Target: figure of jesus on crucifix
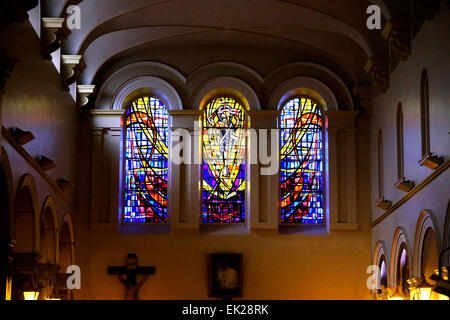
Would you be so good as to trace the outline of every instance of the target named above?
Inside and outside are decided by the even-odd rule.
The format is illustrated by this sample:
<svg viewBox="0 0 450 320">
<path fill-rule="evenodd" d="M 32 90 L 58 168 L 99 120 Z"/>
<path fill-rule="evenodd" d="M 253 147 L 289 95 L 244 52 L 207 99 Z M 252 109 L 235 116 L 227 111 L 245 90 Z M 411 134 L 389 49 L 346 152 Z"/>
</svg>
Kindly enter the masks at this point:
<svg viewBox="0 0 450 320">
<path fill-rule="evenodd" d="M 128 254 L 125 267 L 108 267 L 108 274 L 115 274 L 125 289 L 125 300 L 138 300 L 139 290 L 146 281 L 149 274 L 155 274 L 155 267 L 137 267 L 137 258 L 136 254 Z M 141 280 L 137 282 L 137 275 L 139 275 L 142 274 L 143 276 Z M 121 276 L 125 274 L 125 277 Z"/>
</svg>

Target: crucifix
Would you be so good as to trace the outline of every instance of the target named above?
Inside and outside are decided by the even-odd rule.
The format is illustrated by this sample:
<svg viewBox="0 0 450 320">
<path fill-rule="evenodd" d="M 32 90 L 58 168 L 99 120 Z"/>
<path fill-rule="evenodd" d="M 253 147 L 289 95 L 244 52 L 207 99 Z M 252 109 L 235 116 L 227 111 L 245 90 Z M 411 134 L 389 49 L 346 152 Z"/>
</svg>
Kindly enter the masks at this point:
<svg viewBox="0 0 450 320">
<path fill-rule="evenodd" d="M 137 265 L 137 254 L 128 254 L 125 266 L 108 266 L 108 274 L 117 276 L 119 280 L 125 288 L 125 300 L 138 300 L 138 295 L 140 287 L 144 284 L 148 277 L 148 275 L 154 275 L 157 268 L 152 266 L 146 267 Z M 142 279 L 138 283 L 136 275 L 143 275 Z M 125 278 L 121 276 L 125 274 Z"/>
</svg>

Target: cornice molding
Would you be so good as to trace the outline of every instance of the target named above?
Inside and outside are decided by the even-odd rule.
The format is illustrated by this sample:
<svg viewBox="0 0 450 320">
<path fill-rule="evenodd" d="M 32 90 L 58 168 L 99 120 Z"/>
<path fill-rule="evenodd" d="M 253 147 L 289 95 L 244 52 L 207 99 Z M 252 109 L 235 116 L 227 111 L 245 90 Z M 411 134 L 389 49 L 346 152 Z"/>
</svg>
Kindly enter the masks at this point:
<svg viewBox="0 0 450 320">
<path fill-rule="evenodd" d="M 67 91 L 69 90 L 69 86 L 74 83 L 78 80 L 79 76 L 86 67 L 84 60 L 82 55 L 61 55 L 61 64 L 62 68 L 61 72 L 63 88 Z"/>
<path fill-rule="evenodd" d="M 446 171 L 450 166 L 450 160 L 447 160 L 446 162 L 436 169 L 436 170 L 420 183 L 413 188 L 402 198 L 391 206 L 386 212 L 370 224 L 372 229 L 396 211 L 399 207 L 405 203 L 417 193 L 424 188 L 440 175 Z"/>
<path fill-rule="evenodd" d="M 386 23 L 382 33 L 383 38 L 389 42 L 394 52 L 398 54 L 403 61 L 405 61 L 411 52 L 411 22 L 408 20 L 391 19 Z"/>
<path fill-rule="evenodd" d="M 77 102 L 80 109 L 86 106 L 89 102 L 89 98 L 95 91 L 96 86 L 94 85 L 77 85 Z"/>
<path fill-rule="evenodd" d="M 60 48 L 61 41 L 67 38 L 71 31 L 68 29 L 64 18 L 42 18 L 42 29 L 43 51 L 44 55 L 46 59 L 51 60 L 51 54 Z"/>
<path fill-rule="evenodd" d="M 1 129 L 2 131 L 2 135 L 9 144 L 19 153 L 36 171 L 59 195 L 66 203 L 71 209 L 75 208 L 74 204 L 68 195 L 66 195 L 62 189 L 58 185 L 41 167 L 37 161 L 15 140 L 14 136 L 4 127 L 2 125 Z"/>
<path fill-rule="evenodd" d="M 382 57 L 370 57 L 367 61 L 364 69 L 381 87 L 384 93 L 389 87 L 389 63 L 387 59 Z"/>
</svg>

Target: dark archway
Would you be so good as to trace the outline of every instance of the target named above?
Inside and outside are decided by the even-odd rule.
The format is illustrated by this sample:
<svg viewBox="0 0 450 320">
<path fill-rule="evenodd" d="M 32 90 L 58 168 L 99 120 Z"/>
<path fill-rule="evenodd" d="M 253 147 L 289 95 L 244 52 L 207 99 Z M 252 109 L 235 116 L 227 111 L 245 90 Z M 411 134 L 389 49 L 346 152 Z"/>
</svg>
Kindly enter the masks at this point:
<svg viewBox="0 0 450 320">
<path fill-rule="evenodd" d="M 36 207 L 37 195 L 34 180 L 31 175 L 25 175 L 22 179 L 16 194 L 14 201 L 14 235 L 16 242 L 13 255 L 14 259 L 14 263 L 12 287 L 12 299 L 17 300 L 23 300 L 23 292 L 28 282 L 32 281 L 36 266 L 35 239 L 35 219 L 37 211 Z"/>
<path fill-rule="evenodd" d="M 11 292 L 11 283 L 12 261 L 12 252 L 13 242 L 11 234 L 11 213 L 10 192 L 9 183 L 6 172 L 6 167 L 0 162 L 0 300 L 9 300 Z"/>
</svg>

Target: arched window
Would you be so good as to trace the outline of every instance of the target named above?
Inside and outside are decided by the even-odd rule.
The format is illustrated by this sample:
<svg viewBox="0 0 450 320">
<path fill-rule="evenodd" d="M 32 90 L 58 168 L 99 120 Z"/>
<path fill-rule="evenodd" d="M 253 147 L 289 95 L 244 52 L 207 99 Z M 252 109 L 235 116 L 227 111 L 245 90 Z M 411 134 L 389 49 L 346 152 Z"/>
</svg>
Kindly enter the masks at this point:
<svg viewBox="0 0 450 320">
<path fill-rule="evenodd" d="M 202 200 L 202 223 L 244 223 L 246 218 L 245 201 L 245 190 L 246 186 L 245 179 L 246 122 L 246 115 L 244 107 L 232 97 L 222 96 L 211 100 L 204 108 L 203 119 L 203 159 Z"/>
<path fill-rule="evenodd" d="M 410 272 L 408 256 L 406 248 L 404 244 L 402 244 L 402 246 L 400 250 L 399 260 L 397 262 L 397 276 L 396 283 L 398 287 L 400 292 L 405 296 L 409 296 L 409 285 L 407 281 L 410 277 Z"/>
<path fill-rule="evenodd" d="M 145 96 L 133 101 L 125 113 L 125 139 L 124 190 L 123 223 L 167 223 L 167 189 L 168 167 L 168 112 L 166 107 L 158 98 Z"/>
<path fill-rule="evenodd" d="M 387 275 L 386 260 L 385 256 L 383 256 L 380 258 L 380 262 L 378 266 L 380 271 L 379 277 L 380 275 L 380 287 L 381 289 L 389 287 L 388 286 Z"/>
<path fill-rule="evenodd" d="M 430 153 L 430 136 L 429 103 L 429 87 L 428 74 L 426 69 L 422 70 L 421 85 L 421 127 L 422 149 L 422 157 Z"/>
<path fill-rule="evenodd" d="M 378 167 L 378 191 L 379 199 L 383 199 L 383 185 L 384 181 L 383 176 L 383 164 L 384 166 L 383 159 L 383 137 L 382 132 L 383 131 L 379 130 L 378 135 L 377 147 Z"/>
<path fill-rule="evenodd" d="M 398 178 L 399 180 L 403 178 L 404 178 L 404 149 L 403 128 L 403 118 L 402 105 L 403 104 L 399 103 L 397 109 L 397 168 Z"/>
<path fill-rule="evenodd" d="M 298 97 L 287 102 L 282 109 L 280 120 L 280 142 L 281 151 L 280 155 L 281 167 L 281 224 L 324 224 L 324 187 L 323 127 L 323 120 L 321 108 L 311 99 L 304 97 Z"/>
</svg>

